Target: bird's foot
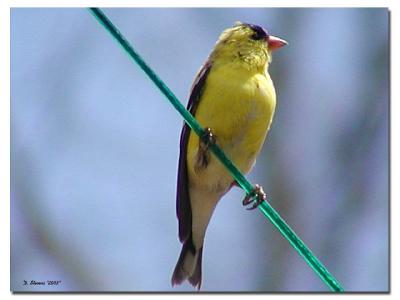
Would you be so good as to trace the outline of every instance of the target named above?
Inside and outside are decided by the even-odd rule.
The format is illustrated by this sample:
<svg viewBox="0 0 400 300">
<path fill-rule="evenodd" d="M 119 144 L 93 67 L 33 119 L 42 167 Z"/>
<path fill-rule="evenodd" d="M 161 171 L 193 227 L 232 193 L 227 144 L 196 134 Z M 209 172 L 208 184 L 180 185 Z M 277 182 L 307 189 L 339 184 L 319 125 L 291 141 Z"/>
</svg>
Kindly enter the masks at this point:
<svg viewBox="0 0 400 300">
<path fill-rule="evenodd" d="M 204 132 L 202 136 L 201 135 L 200 147 L 202 147 L 205 149 L 203 150 L 208 150 L 208 148 L 212 145 L 216 143 L 216 140 L 215 135 L 214 135 L 209 127 L 205 127 L 207 128 L 204 128 Z"/>
<path fill-rule="evenodd" d="M 212 133 L 210 127 L 209 129 L 208 127 L 204 129 L 204 133 L 200 138 L 199 146 L 197 156 L 197 161 L 195 166 L 195 170 L 198 172 L 207 167 L 210 159 L 210 155 L 209 150 L 210 146 L 211 146 L 216 143 L 216 139 L 214 134 Z"/>
<path fill-rule="evenodd" d="M 246 195 L 242 202 L 243 206 L 245 206 L 253 202 L 254 200 L 254 204 L 249 208 L 245 208 L 248 210 L 251 210 L 256 208 L 267 198 L 266 194 L 263 190 L 263 189 L 260 185 L 256 184 L 253 189 L 250 193 Z M 254 196 L 257 199 L 253 200 Z"/>
</svg>

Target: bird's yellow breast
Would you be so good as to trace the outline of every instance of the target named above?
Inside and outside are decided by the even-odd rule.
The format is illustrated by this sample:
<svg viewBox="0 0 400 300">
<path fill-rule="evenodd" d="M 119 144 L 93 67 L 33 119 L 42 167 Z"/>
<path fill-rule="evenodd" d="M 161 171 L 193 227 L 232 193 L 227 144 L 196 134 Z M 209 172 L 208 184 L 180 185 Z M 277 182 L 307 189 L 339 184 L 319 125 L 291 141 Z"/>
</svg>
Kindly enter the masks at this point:
<svg viewBox="0 0 400 300">
<path fill-rule="evenodd" d="M 274 114 L 276 100 L 274 86 L 267 72 L 252 72 L 239 68 L 235 68 L 230 65 L 226 65 L 210 70 L 195 116 L 202 126 L 211 128 L 218 144 L 242 172 L 247 173 L 251 168 L 263 144 Z M 195 133 L 191 132 L 189 139 L 187 158 L 189 177 L 192 184 L 210 184 L 223 189 L 233 181 L 220 162 L 212 156 L 209 164 L 205 170 L 196 172 L 194 166 L 196 159 L 199 143 L 199 139 Z"/>
</svg>

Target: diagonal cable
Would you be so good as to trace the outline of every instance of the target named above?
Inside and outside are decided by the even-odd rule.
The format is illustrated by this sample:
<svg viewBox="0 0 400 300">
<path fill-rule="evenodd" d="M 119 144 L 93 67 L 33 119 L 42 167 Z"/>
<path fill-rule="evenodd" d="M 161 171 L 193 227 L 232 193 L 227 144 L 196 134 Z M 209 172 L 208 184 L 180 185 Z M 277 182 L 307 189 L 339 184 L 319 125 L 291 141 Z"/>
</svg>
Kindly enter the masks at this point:
<svg viewBox="0 0 400 300">
<path fill-rule="evenodd" d="M 146 63 L 126 39 L 115 26 L 99 8 L 89 8 L 90 12 L 94 15 L 101 25 L 116 39 L 118 43 L 149 77 L 153 82 L 167 98 L 174 107 L 181 115 L 193 131 L 200 137 L 204 135 L 205 131 L 191 114 L 181 103 L 168 87 Z M 264 201 L 258 206 L 261 211 L 274 225 L 317 274 L 320 278 L 332 291 L 339 292 L 344 291 L 340 284 L 316 257 L 311 251 L 282 218 L 278 213 L 267 201 Z M 214 154 L 229 171 L 232 176 L 248 195 L 253 192 L 253 186 L 244 176 L 241 172 L 224 153 L 219 146 L 214 143 L 211 146 L 211 150 Z"/>
</svg>

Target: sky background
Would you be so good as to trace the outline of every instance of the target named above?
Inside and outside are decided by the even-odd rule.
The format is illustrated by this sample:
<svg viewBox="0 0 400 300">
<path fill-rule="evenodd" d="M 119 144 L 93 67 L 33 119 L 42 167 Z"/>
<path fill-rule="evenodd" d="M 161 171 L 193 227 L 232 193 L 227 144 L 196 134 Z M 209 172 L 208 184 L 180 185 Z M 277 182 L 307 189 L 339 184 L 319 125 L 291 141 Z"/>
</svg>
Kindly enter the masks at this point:
<svg viewBox="0 0 400 300">
<path fill-rule="evenodd" d="M 194 291 L 189 284 L 171 288 L 170 279 L 181 248 L 177 235 L 177 220 L 175 214 L 176 175 L 182 119 L 144 74 L 128 57 L 86 9 L 15 9 L 11 10 L 11 291 Z M 278 103 L 271 131 L 249 179 L 263 186 L 273 206 L 341 283 L 346 291 L 388 291 L 388 121 L 389 113 L 388 10 L 379 9 L 112 9 L 103 10 L 143 57 L 185 105 L 193 78 L 211 50 L 221 31 L 238 20 L 261 25 L 271 33 L 288 41 L 289 45 L 276 52 L 269 70 L 277 91 Z M 203 254 L 203 291 L 253 291 L 262 292 L 309 291 L 328 291 L 326 287 L 274 227 L 258 210 L 247 212 L 240 204 L 244 193 L 236 187 L 218 205 L 208 229 Z M 24 281 L 62 281 L 56 286 L 23 286 Z"/>
</svg>

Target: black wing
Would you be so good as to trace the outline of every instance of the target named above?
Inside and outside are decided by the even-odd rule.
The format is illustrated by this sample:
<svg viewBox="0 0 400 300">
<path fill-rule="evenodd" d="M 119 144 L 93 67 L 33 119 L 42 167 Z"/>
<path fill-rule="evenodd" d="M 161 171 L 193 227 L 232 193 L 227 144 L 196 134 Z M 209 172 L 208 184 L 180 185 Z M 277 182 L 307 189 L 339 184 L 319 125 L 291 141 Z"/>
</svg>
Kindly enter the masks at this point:
<svg viewBox="0 0 400 300">
<path fill-rule="evenodd" d="M 182 129 L 180 140 L 180 153 L 178 171 L 178 173 L 176 203 L 176 211 L 179 222 L 179 238 L 181 242 L 185 242 L 191 233 L 192 221 L 192 215 L 190 203 L 186 156 L 187 158 L 187 147 L 191 129 L 185 122 Z M 196 77 L 191 89 L 191 91 L 187 108 L 191 113 L 194 116 L 199 103 L 202 92 L 204 88 L 207 76 L 211 68 L 211 62 L 207 61 L 202 67 Z"/>
</svg>

